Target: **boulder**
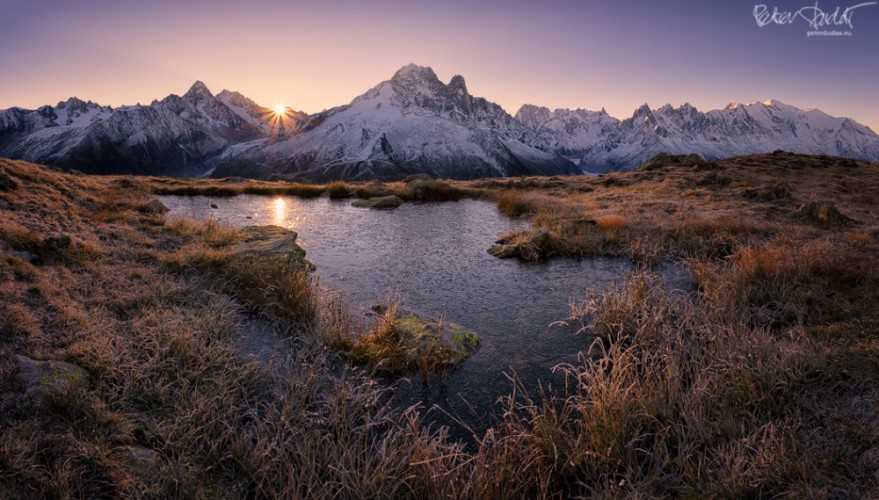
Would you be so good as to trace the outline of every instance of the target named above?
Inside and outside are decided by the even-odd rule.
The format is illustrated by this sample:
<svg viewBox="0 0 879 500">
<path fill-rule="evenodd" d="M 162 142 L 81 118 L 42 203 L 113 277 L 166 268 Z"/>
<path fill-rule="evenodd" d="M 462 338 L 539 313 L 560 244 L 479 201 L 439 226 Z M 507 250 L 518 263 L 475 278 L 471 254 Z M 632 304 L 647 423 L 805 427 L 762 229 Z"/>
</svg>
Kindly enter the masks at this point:
<svg viewBox="0 0 879 500">
<path fill-rule="evenodd" d="M 360 200 L 358 200 L 352 203 L 353 207 L 380 209 L 391 209 L 396 208 L 403 204 L 403 200 L 395 195 L 388 196 L 383 196 Z"/>
<path fill-rule="evenodd" d="M 40 361 L 32 359 L 22 355 L 14 355 L 18 370 L 16 380 L 23 386 L 29 396 L 42 399 L 62 392 L 72 386 L 85 387 L 88 383 L 88 373 L 82 368 L 74 364 L 54 360 Z"/>
<path fill-rule="evenodd" d="M 466 359 L 475 351 L 479 344 L 479 338 L 476 333 L 456 323 L 447 323 L 424 317 L 409 311 L 402 310 L 397 313 L 396 328 L 398 333 L 403 340 L 415 354 L 422 352 L 426 349 L 437 349 L 438 363 L 444 365 L 455 365 Z"/>
<path fill-rule="evenodd" d="M 297 260 L 304 260 L 306 252 L 296 243 L 298 233 L 289 229 L 273 225 L 254 225 L 245 227 L 241 230 L 244 240 L 231 248 L 232 253 L 238 256 L 251 255 L 269 256 L 276 255 L 290 256 Z"/>
<path fill-rule="evenodd" d="M 470 356 L 479 347 L 479 338 L 476 333 L 458 324 L 425 317 L 410 311 L 396 308 L 393 313 L 393 329 L 367 333 L 356 342 L 349 354 L 353 359 L 368 362 L 377 369 L 389 373 L 397 373 L 409 370 L 419 370 L 423 373 L 439 370 L 456 365 Z M 386 304 L 373 305 L 373 310 L 382 311 L 381 316 L 391 314 Z M 377 320 L 384 322 L 386 318 Z"/>
<path fill-rule="evenodd" d="M 160 214 L 167 213 L 170 209 L 159 200 L 154 198 L 148 202 L 143 206 L 142 211 L 146 213 L 151 213 Z"/>
</svg>

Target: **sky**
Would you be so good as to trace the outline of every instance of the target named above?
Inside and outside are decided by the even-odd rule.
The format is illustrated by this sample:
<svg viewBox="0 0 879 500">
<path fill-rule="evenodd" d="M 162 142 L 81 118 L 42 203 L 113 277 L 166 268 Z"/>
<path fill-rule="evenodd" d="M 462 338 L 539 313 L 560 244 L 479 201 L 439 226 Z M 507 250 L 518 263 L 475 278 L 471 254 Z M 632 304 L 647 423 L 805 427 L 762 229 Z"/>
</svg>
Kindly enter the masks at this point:
<svg viewBox="0 0 879 500">
<path fill-rule="evenodd" d="M 851 25 L 825 26 L 819 30 L 851 31 L 851 36 L 806 36 L 814 29 L 800 16 L 790 23 L 758 25 L 754 12 L 759 2 L 694 0 L 690 1 L 482 0 L 251 0 L 244 2 L 193 0 L 0 0 L 0 109 L 16 106 L 34 108 L 74 96 L 112 106 L 150 102 L 173 93 L 182 94 L 198 79 L 213 91 L 236 90 L 266 106 L 284 104 L 309 113 L 347 103 L 409 63 L 430 66 L 445 83 L 456 73 L 464 76 L 471 94 L 492 100 L 513 114 L 525 102 L 555 108 L 606 109 L 613 117 L 626 118 L 644 102 L 655 108 L 668 103 L 677 106 L 687 102 L 706 112 L 734 101 L 746 103 L 773 98 L 803 108 L 819 108 L 832 115 L 850 117 L 879 131 L 879 5 L 864 5 L 851 10 Z M 765 4 L 768 11 L 814 13 L 815 0 L 786 0 Z M 826 14 L 865 2 L 860 0 L 820 0 L 817 7 Z"/>
</svg>

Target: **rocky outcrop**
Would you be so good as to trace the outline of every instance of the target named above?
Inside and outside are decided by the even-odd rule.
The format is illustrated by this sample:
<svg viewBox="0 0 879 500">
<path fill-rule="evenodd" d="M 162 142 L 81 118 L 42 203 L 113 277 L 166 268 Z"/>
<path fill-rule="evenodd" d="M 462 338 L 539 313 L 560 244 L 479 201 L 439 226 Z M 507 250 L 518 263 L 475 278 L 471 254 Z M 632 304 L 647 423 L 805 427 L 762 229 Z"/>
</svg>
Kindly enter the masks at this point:
<svg viewBox="0 0 879 500">
<path fill-rule="evenodd" d="M 307 252 L 297 244 L 298 233 L 282 227 L 273 225 L 264 225 L 260 226 L 249 226 L 242 228 L 243 241 L 230 249 L 235 256 L 287 256 L 295 260 L 303 261 Z"/>
</svg>

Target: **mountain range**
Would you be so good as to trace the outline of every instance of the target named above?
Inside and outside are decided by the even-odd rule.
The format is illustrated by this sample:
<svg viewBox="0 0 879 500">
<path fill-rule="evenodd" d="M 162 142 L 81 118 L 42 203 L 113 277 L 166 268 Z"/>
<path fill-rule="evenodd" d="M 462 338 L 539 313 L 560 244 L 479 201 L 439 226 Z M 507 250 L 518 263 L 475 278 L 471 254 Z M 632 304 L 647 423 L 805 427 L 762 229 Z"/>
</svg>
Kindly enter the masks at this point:
<svg viewBox="0 0 879 500">
<path fill-rule="evenodd" d="M 879 135 L 849 118 L 835 118 L 816 109 L 803 110 L 774 100 L 732 105 L 705 113 L 688 104 L 652 109 L 645 104 L 621 121 L 602 111 L 555 109 L 526 104 L 513 116 L 489 100 L 471 95 L 462 76 L 455 76 L 445 85 L 430 68 L 410 64 L 347 104 L 311 115 L 287 108 L 278 114 L 237 92 L 223 90 L 214 96 L 202 82 L 197 82 L 182 96 L 172 95 L 149 104 L 113 108 L 74 98 L 32 111 L 16 107 L 0 111 L 0 155 L 90 173 L 122 173 L 179 176 L 231 176 L 318 181 L 341 179 L 396 179 L 420 171 L 439 177 L 467 179 L 496 176 L 573 174 L 635 168 L 660 151 L 672 154 L 695 153 L 709 159 L 780 150 L 879 161 Z"/>
</svg>

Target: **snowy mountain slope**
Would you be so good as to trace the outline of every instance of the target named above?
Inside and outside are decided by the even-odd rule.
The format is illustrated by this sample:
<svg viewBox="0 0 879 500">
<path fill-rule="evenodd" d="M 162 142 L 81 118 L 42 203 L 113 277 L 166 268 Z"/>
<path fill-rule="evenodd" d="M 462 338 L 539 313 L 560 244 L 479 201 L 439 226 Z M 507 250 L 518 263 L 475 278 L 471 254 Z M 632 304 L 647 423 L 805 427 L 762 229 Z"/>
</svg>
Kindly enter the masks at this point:
<svg viewBox="0 0 879 500">
<path fill-rule="evenodd" d="M 708 159 L 716 159 L 748 154 L 771 152 L 775 150 L 848 157 L 879 162 L 879 137 L 870 129 L 847 118 L 835 118 L 815 109 L 804 110 L 773 100 L 745 105 L 734 103 L 723 109 L 703 113 L 687 103 L 677 108 L 667 105 L 652 111 L 646 104 L 637 109 L 632 117 L 622 121 L 605 139 L 585 149 L 580 166 L 587 170 L 626 169 L 635 168 L 660 151 L 672 154 L 696 153 Z"/>
<path fill-rule="evenodd" d="M 515 116 L 523 124 L 533 129 L 538 135 L 538 144 L 543 149 L 556 151 L 567 157 L 575 157 L 579 159 L 587 150 L 604 141 L 619 125 L 619 120 L 608 115 L 604 109 L 598 112 L 579 109 L 557 109 L 551 112 L 548 108 L 527 104 L 521 107 Z"/>
<path fill-rule="evenodd" d="M 164 175 L 196 175 L 208 168 L 211 160 L 232 144 L 262 136 L 260 130 L 243 119 L 214 97 L 202 82 L 196 82 L 183 96 L 171 95 L 148 106 L 131 106 L 114 109 L 72 98 L 53 107 L 45 106 L 32 111 L 13 108 L 0 112 L 0 155 L 92 173 L 130 173 Z"/>
<path fill-rule="evenodd" d="M 309 116 L 305 113 L 293 110 L 289 106 L 285 108 L 283 116 L 279 116 L 274 110 L 260 105 L 238 92 L 226 90 L 224 89 L 216 95 L 217 99 L 224 103 L 227 107 L 247 122 L 259 128 L 266 136 L 278 135 L 285 136 L 290 133 L 296 133 L 307 126 L 310 120 Z"/>
<path fill-rule="evenodd" d="M 425 172 L 438 177 L 472 178 L 491 176 L 578 173 L 578 168 L 554 152 L 542 151 L 532 146 L 537 141 L 534 133 L 494 103 L 470 95 L 463 78 L 455 75 L 447 85 L 442 83 L 430 68 L 408 65 L 399 70 L 390 80 L 381 83 L 346 105 L 312 116 L 308 127 L 302 132 L 279 142 L 259 141 L 229 149 L 221 158 L 214 176 L 238 175 L 275 178 L 297 178 L 313 180 L 384 178 L 399 178 L 415 172 Z"/>
<path fill-rule="evenodd" d="M 701 112 L 689 104 L 652 109 L 646 104 L 638 108 L 629 119 L 619 120 L 602 111 L 555 109 L 525 104 L 513 118 L 495 103 L 471 95 L 462 76 L 455 76 L 445 85 L 431 69 L 410 64 L 348 104 L 310 115 L 287 108 L 281 116 L 237 92 L 224 90 L 215 96 L 199 81 L 182 96 L 172 95 L 145 106 L 107 107 L 73 98 L 34 110 L 15 108 L 0 111 L 0 155 L 93 173 L 129 173 L 188 176 L 205 174 L 312 180 L 398 178 L 422 171 L 438 177 L 472 178 L 489 176 L 581 173 L 635 168 L 659 152 L 674 154 L 696 153 L 709 159 L 781 150 L 879 161 L 879 135 L 848 118 L 835 118 L 815 109 L 803 110 L 774 100 L 744 104 L 733 103 L 723 109 Z"/>
</svg>

